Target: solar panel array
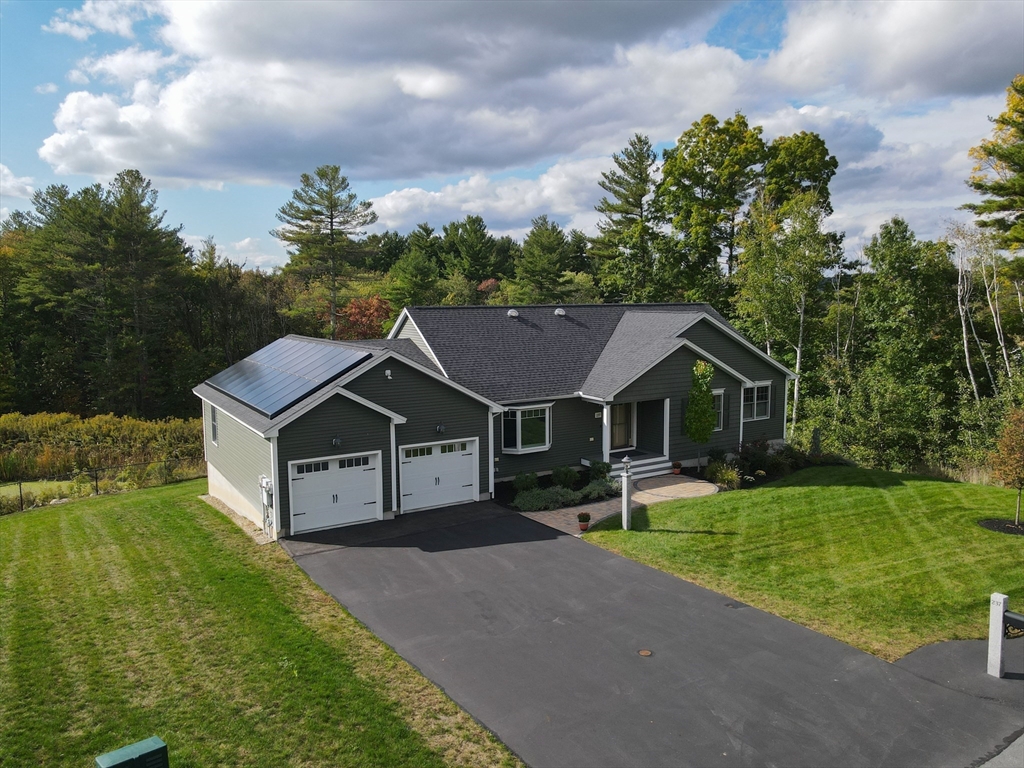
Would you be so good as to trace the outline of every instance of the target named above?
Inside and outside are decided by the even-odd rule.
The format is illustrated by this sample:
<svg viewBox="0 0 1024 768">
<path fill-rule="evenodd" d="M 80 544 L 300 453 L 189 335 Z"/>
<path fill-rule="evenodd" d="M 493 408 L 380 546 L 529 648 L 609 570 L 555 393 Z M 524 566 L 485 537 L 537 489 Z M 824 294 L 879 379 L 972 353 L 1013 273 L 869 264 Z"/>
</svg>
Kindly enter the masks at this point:
<svg viewBox="0 0 1024 768">
<path fill-rule="evenodd" d="M 311 394 L 322 388 L 371 356 L 368 352 L 305 339 L 281 338 L 209 379 L 207 384 L 269 418 L 275 417 Z"/>
</svg>

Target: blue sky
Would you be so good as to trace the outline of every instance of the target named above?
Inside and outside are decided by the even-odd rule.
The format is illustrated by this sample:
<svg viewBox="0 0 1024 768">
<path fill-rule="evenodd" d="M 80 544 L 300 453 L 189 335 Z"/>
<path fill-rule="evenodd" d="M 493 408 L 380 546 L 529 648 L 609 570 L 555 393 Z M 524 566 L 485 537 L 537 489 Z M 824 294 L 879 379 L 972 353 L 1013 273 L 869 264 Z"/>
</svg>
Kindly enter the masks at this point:
<svg viewBox="0 0 1024 768">
<path fill-rule="evenodd" d="M 168 218 L 192 243 L 212 234 L 226 255 L 255 267 L 283 263 L 284 252 L 268 233 L 299 175 L 327 162 L 341 165 L 359 196 L 373 199 L 383 227 L 407 231 L 423 220 L 439 227 L 471 213 L 483 216 L 493 231 L 521 236 L 537 214 L 592 233 L 597 222 L 598 178 L 634 132 L 647 133 L 657 147 L 668 147 L 691 122 L 710 112 L 723 119 L 739 109 L 769 137 L 805 129 L 820 132 L 841 164 L 833 186 L 833 228 L 846 231 L 853 251 L 895 213 L 905 216 L 921 237 L 936 238 L 971 195 L 963 183 L 971 165 L 965 151 L 991 132 L 987 117 L 1003 110 L 1006 86 L 1024 67 L 1024 4 L 1017 2 L 662 2 L 165 3 L 124 0 L 79 3 L 0 1 L 0 209 L 27 208 L 31 191 L 58 182 L 77 189 L 134 166 L 155 182 Z"/>
</svg>

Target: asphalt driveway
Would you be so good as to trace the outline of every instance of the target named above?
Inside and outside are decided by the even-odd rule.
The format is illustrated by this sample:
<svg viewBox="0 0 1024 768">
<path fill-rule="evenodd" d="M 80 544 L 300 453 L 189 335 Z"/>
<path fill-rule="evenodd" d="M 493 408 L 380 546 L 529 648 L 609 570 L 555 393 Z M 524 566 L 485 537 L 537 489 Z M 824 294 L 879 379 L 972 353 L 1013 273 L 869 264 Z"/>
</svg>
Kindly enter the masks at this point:
<svg viewBox="0 0 1024 768">
<path fill-rule="evenodd" d="M 966 766 L 979 764 L 1024 731 L 1024 659 L 1009 661 L 1018 679 L 1000 681 L 971 673 L 972 662 L 963 663 L 962 680 L 889 664 L 834 640 L 485 503 L 467 506 L 473 521 L 457 524 L 458 510 L 409 532 L 381 525 L 389 539 L 360 534 L 287 541 L 283 545 L 314 580 L 488 728 L 531 766 Z M 925 653 L 913 662 L 927 671 L 937 671 Z"/>
</svg>

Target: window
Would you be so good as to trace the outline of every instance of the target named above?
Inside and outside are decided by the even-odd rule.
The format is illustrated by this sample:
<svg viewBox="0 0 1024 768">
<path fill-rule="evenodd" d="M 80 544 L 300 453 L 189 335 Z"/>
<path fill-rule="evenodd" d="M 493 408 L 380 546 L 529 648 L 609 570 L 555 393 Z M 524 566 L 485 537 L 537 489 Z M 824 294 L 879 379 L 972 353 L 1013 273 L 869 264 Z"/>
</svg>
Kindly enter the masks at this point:
<svg viewBox="0 0 1024 768">
<path fill-rule="evenodd" d="M 413 448 L 404 450 L 405 457 L 406 459 L 422 456 L 428 456 L 432 455 L 432 447 L 427 447 Z"/>
<path fill-rule="evenodd" d="M 724 423 L 724 390 L 713 390 L 713 405 L 716 416 L 716 423 L 713 431 L 719 431 L 723 429 Z"/>
<path fill-rule="evenodd" d="M 367 466 L 369 465 L 369 456 L 364 456 L 362 457 L 348 458 L 339 460 L 339 469 Z"/>
<path fill-rule="evenodd" d="M 766 419 L 770 417 L 770 405 L 771 387 L 770 383 L 759 383 L 743 389 L 743 417 L 744 421 Z"/>
<path fill-rule="evenodd" d="M 218 441 L 218 422 L 217 420 L 218 408 L 211 406 L 211 440 L 214 445 L 217 445 Z"/>
<path fill-rule="evenodd" d="M 525 453 L 547 450 L 551 444 L 550 417 L 551 403 L 511 408 L 503 414 L 502 425 L 502 445 L 504 453 Z"/>
<path fill-rule="evenodd" d="M 329 462 L 323 461 L 296 465 L 296 474 L 307 474 L 316 472 L 329 471 Z"/>
<path fill-rule="evenodd" d="M 458 443 L 446 444 L 441 446 L 441 454 L 466 451 L 467 447 L 467 443 L 465 442 Z"/>
</svg>

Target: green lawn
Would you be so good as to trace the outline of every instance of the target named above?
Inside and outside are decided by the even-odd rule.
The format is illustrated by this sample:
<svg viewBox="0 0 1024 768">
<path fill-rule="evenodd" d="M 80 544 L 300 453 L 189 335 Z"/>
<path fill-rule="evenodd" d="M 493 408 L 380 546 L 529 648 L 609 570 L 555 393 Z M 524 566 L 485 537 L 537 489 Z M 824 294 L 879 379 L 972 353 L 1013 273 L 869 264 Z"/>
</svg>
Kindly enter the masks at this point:
<svg viewBox="0 0 1024 768">
<path fill-rule="evenodd" d="M 1012 517 L 1016 491 L 847 467 L 823 467 L 804 470 L 761 488 L 656 504 L 646 513 L 634 515 L 634 531 L 614 530 L 617 518 L 604 522 L 585 536 L 588 541 L 810 627 L 891 661 L 936 640 L 986 638 L 990 593 L 1006 593 L 1014 610 L 1024 608 L 1024 537 L 991 532 L 976 525 L 979 519 Z"/>
<path fill-rule="evenodd" d="M 206 481 L 194 481 L 0 517 L 0 766 L 91 765 L 96 755 L 155 734 L 167 741 L 174 768 L 221 766 L 355 766 L 516 765 L 515 759 L 487 732 L 313 584 L 276 545 L 257 546 L 229 520 L 199 500 Z"/>
</svg>

